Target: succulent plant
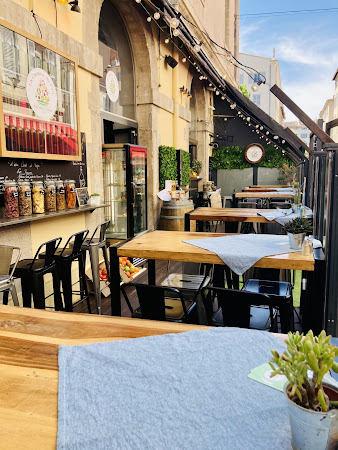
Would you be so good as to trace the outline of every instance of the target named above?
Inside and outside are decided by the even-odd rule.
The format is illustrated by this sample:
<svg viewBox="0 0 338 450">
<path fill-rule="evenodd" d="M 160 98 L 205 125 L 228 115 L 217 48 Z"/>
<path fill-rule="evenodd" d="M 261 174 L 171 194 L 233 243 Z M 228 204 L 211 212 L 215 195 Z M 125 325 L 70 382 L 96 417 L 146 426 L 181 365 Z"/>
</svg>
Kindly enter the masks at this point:
<svg viewBox="0 0 338 450">
<path fill-rule="evenodd" d="M 273 370 L 271 377 L 280 374 L 285 375 L 290 385 L 290 389 L 287 392 L 288 397 L 297 404 L 305 408 L 321 412 L 326 412 L 332 407 L 336 407 L 338 402 L 330 401 L 328 397 L 324 391 L 322 383 L 324 375 L 331 370 L 338 372 L 338 364 L 334 361 L 338 354 L 338 348 L 330 343 L 331 335 L 327 336 L 324 330 L 320 333 L 318 337 L 314 336 L 311 329 L 306 335 L 302 334 L 289 332 L 286 342 L 288 350 L 281 354 L 272 349 L 272 357 L 269 364 Z M 308 371 L 312 371 L 312 378 L 309 374 Z"/>
<path fill-rule="evenodd" d="M 289 233 L 295 234 L 304 233 L 311 234 L 313 229 L 312 222 L 312 220 L 297 217 L 297 218 L 284 224 L 284 230 Z"/>
<path fill-rule="evenodd" d="M 300 205 L 301 203 L 301 191 L 299 187 L 297 187 L 296 189 L 295 187 L 294 203 L 296 205 Z"/>
</svg>

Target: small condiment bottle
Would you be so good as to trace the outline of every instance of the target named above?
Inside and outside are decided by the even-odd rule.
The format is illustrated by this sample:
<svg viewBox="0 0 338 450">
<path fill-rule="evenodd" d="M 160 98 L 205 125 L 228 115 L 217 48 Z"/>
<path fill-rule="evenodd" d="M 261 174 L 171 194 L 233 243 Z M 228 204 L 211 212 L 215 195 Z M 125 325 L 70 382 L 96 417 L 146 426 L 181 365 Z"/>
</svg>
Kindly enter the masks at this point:
<svg viewBox="0 0 338 450">
<path fill-rule="evenodd" d="M 303 242 L 302 249 L 302 254 L 303 256 L 307 256 L 311 255 L 311 247 L 309 242 L 309 238 L 307 237 L 306 236 Z"/>
</svg>

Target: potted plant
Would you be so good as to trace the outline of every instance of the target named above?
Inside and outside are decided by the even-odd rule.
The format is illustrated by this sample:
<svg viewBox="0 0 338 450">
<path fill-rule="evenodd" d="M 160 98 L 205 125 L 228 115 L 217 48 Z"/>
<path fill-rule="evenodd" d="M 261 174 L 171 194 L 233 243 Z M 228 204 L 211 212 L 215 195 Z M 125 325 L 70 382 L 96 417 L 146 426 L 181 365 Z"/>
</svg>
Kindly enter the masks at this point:
<svg viewBox="0 0 338 450">
<path fill-rule="evenodd" d="M 296 217 L 297 218 L 284 224 L 284 229 L 289 237 L 290 248 L 300 250 L 302 247 L 303 242 L 306 234 L 312 234 L 312 223 L 309 219 Z"/>
<path fill-rule="evenodd" d="M 196 159 L 192 161 L 191 171 L 192 169 L 191 176 L 192 178 L 196 178 L 199 177 L 200 174 L 202 169 L 202 163 L 200 160 Z"/>
<path fill-rule="evenodd" d="M 273 370 L 271 377 L 278 374 L 285 375 L 288 381 L 284 389 L 287 399 L 292 438 L 292 448 L 309 450 L 334 449 L 338 447 L 338 410 L 334 409 L 338 406 L 338 391 L 322 378 L 331 370 L 338 372 L 338 364 L 334 361 L 338 354 L 338 347 L 330 344 L 331 336 L 326 336 L 324 329 L 316 338 L 311 330 L 306 335 L 288 332 L 287 349 L 282 355 L 273 349 L 270 364 Z"/>
<path fill-rule="evenodd" d="M 100 206 L 101 202 L 100 198 L 100 194 L 96 193 L 94 193 L 90 195 L 90 198 L 88 204 L 89 202 L 90 206 Z"/>
</svg>

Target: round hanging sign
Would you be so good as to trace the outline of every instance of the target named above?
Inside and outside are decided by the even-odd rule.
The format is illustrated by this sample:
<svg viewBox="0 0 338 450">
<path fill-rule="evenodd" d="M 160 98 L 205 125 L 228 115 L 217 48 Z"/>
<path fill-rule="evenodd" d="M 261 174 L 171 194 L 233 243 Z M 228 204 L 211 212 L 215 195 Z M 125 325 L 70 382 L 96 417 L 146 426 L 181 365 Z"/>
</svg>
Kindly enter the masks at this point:
<svg viewBox="0 0 338 450">
<path fill-rule="evenodd" d="M 26 89 L 28 100 L 32 109 L 35 113 L 37 117 L 47 120 L 52 118 L 54 116 L 57 106 L 57 95 L 56 88 L 51 78 L 45 70 L 39 68 L 35 68 L 30 71 L 27 77 L 26 84 Z"/>
<path fill-rule="evenodd" d="M 111 70 L 107 73 L 106 80 L 106 89 L 108 96 L 109 97 L 111 101 L 115 103 L 118 99 L 119 95 L 119 85 L 118 80 L 115 73 Z"/>
<path fill-rule="evenodd" d="M 245 157 L 248 162 L 252 164 L 254 164 L 258 163 L 263 159 L 264 155 L 264 147 L 259 144 L 254 143 L 248 146 L 245 151 Z"/>
</svg>

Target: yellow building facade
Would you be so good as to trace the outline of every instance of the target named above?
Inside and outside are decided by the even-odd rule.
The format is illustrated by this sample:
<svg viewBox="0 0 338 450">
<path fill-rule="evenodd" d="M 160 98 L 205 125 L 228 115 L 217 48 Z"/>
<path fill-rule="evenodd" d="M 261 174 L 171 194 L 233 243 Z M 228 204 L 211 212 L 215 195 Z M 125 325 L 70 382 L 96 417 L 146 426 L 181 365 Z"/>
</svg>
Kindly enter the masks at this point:
<svg viewBox="0 0 338 450">
<path fill-rule="evenodd" d="M 159 189 L 159 145 L 165 145 L 188 151 L 193 144 L 197 156 L 203 163 L 202 178 L 207 181 L 209 160 L 213 135 L 213 99 L 214 93 L 191 59 L 185 56 L 185 49 L 179 36 L 175 37 L 172 30 L 161 20 L 156 20 L 151 2 L 130 0 L 79 0 L 80 13 L 72 11 L 69 5 L 57 0 L 0 0 L 1 15 L 5 23 L 41 40 L 50 46 L 74 58 L 78 64 L 78 106 L 80 131 L 86 135 L 87 178 L 89 193 L 97 192 L 103 195 L 102 156 L 102 144 L 106 143 L 111 129 L 117 143 L 129 136 L 123 130 L 134 130 L 135 143 L 148 148 L 148 228 L 157 228 L 161 203 L 157 196 Z M 175 2 L 168 2 L 186 17 L 185 25 L 202 45 L 203 50 L 215 68 L 227 81 L 235 86 L 235 68 L 226 58 L 226 53 L 212 43 L 209 37 L 235 55 L 238 50 L 238 31 L 237 26 L 238 0 L 179 0 Z M 31 257 L 43 241 L 59 236 L 67 238 L 73 233 L 87 228 L 92 231 L 104 217 L 103 209 L 98 209 L 92 213 L 81 213 L 0 228 L 0 243 L 19 245 L 23 248 L 23 257 Z M 119 106 L 105 107 L 104 81 L 108 71 L 112 69 L 111 60 L 121 67 L 122 76 Z M 174 58 L 178 63 L 174 69 L 166 61 L 166 55 Z M 166 14 L 165 4 L 158 1 L 159 12 Z M 113 43 L 120 49 L 121 61 L 117 59 Z"/>
</svg>

